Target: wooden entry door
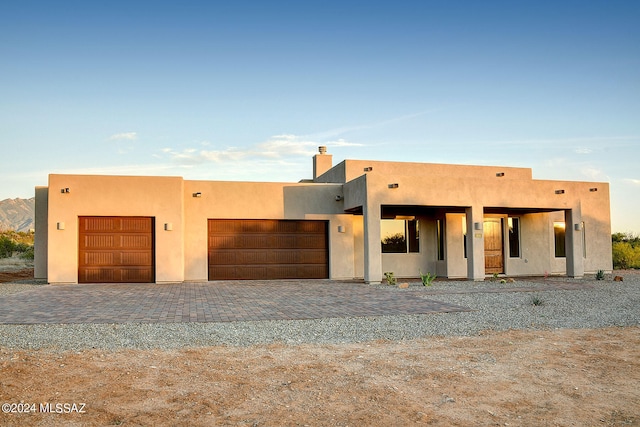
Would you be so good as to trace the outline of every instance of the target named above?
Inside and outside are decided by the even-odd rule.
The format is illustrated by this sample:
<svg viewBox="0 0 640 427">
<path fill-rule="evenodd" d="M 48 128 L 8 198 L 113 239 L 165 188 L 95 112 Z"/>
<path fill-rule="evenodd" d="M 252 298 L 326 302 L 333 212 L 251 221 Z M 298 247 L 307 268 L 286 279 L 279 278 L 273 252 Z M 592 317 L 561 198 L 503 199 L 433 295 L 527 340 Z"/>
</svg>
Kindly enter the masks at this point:
<svg viewBox="0 0 640 427">
<path fill-rule="evenodd" d="M 484 242 L 485 264 L 485 273 L 489 274 L 498 273 L 504 273 L 503 237 L 502 218 L 484 218 Z"/>
</svg>

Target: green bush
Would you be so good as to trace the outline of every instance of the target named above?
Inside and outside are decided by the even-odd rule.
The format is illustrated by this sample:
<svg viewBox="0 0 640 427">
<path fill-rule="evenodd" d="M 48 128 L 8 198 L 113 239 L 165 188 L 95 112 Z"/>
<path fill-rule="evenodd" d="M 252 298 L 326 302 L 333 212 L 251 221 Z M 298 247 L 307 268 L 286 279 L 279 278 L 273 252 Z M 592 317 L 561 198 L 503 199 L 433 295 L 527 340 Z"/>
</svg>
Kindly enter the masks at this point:
<svg viewBox="0 0 640 427">
<path fill-rule="evenodd" d="M 3 235 L 1 236 L 0 237 L 0 258 L 6 258 L 11 257 L 15 249 L 15 243 L 8 237 L 4 235 Z"/>
<path fill-rule="evenodd" d="M 615 269 L 640 268 L 640 245 L 633 246 L 631 242 L 625 241 L 613 242 L 612 248 L 613 264 Z"/>
<path fill-rule="evenodd" d="M 12 257 L 14 253 L 19 253 L 22 258 L 29 259 L 33 259 L 33 254 L 34 234 L 30 233 L 10 231 L 0 232 L 0 258 L 7 258 Z"/>
<path fill-rule="evenodd" d="M 34 260 L 34 246 L 29 246 L 20 254 L 20 258 L 28 260 Z"/>
</svg>

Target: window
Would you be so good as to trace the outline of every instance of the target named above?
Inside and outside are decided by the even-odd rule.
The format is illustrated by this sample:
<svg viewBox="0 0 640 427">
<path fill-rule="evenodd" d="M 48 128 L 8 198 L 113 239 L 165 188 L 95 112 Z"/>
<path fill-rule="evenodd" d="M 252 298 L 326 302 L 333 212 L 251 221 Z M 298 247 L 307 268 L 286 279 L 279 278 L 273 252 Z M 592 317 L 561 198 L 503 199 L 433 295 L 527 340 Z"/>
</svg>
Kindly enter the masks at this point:
<svg viewBox="0 0 640 427">
<path fill-rule="evenodd" d="M 584 221 L 582 222 L 581 223 L 582 244 L 583 252 L 583 258 L 585 258 L 587 257 L 586 248 L 586 238 L 585 225 Z"/>
<path fill-rule="evenodd" d="M 437 260 L 445 260 L 445 254 L 444 225 L 444 221 L 440 219 L 436 220 L 437 242 Z"/>
<path fill-rule="evenodd" d="M 381 240 L 382 253 L 414 253 L 419 252 L 419 220 L 413 220 L 381 219 Z"/>
<path fill-rule="evenodd" d="M 554 222 L 554 230 L 555 252 L 555 257 L 566 257 L 565 246 L 565 222 Z"/>
<path fill-rule="evenodd" d="M 508 217 L 509 235 L 509 256 L 513 258 L 520 258 L 520 222 L 518 217 Z"/>
<path fill-rule="evenodd" d="M 466 215 L 463 215 L 462 220 L 463 243 L 464 257 L 466 260 L 467 256 L 467 226 Z"/>
</svg>

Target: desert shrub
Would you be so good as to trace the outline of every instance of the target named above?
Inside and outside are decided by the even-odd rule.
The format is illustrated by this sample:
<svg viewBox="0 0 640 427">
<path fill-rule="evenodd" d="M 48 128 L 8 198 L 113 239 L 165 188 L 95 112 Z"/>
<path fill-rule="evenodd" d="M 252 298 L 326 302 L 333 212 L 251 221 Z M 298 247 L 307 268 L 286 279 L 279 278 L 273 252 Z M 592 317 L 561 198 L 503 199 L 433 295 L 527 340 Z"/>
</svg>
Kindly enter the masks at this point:
<svg viewBox="0 0 640 427">
<path fill-rule="evenodd" d="M 12 239 L 11 239 L 5 235 L 1 235 L 3 236 L 0 236 L 0 258 L 6 258 L 11 257 L 15 249 L 15 244 Z"/>
<path fill-rule="evenodd" d="M 640 244 L 634 247 L 633 244 L 627 241 L 619 241 L 613 243 L 612 248 L 613 265 L 615 269 L 640 268 Z"/>
<path fill-rule="evenodd" d="M 433 282 L 436 278 L 437 276 L 428 272 L 424 275 L 419 269 L 419 274 L 423 285 L 426 286 L 431 286 Z"/>
<path fill-rule="evenodd" d="M 384 274 L 388 284 L 391 285 L 396 285 L 397 283 L 397 278 L 395 277 L 393 272 L 385 272 Z"/>
<path fill-rule="evenodd" d="M 13 256 L 14 253 L 18 253 L 25 256 L 26 259 L 33 259 L 33 254 L 34 234 L 32 233 L 9 231 L 4 231 L 0 233 L 0 258 L 7 258 Z"/>
<path fill-rule="evenodd" d="M 27 249 L 20 254 L 20 258 L 27 260 L 34 260 L 35 255 L 34 254 L 34 246 L 28 246 Z"/>
</svg>

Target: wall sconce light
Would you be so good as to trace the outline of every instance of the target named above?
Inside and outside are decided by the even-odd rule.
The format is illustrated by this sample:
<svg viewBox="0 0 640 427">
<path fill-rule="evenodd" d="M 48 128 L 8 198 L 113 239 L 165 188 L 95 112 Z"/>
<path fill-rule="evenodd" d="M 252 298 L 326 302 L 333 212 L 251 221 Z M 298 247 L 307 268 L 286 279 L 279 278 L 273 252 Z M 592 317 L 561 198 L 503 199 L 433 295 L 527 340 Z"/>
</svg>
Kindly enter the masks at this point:
<svg viewBox="0 0 640 427">
<path fill-rule="evenodd" d="M 65 223 L 63 222 L 57 222 L 57 230 L 64 230 L 65 228 Z"/>
<path fill-rule="evenodd" d="M 335 201 L 341 201 L 343 200 L 343 196 L 341 195 L 336 195 L 335 197 Z"/>
<path fill-rule="evenodd" d="M 574 224 L 574 230 L 577 231 L 581 231 L 582 229 L 582 225 L 581 223 L 578 223 Z"/>
<path fill-rule="evenodd" d="M 388 188 L 393 189 L 400 187 L 398 183 L 391 183 L 393 184 L 388 184 Z"/>
<path fill-rule="evenodd" d="M 366 167 L 362 170 L 364 170 L 364 172 L 369 172 L 373 170 L 373 167 Z"/>
<path fill-rule="evenodd" d="M 483 230 L 483 224 L 479 222 L 475 222 L 474 225 L 474 230 Z"/>
<path fill-rule="evenodd" d="M 61 193 L 66 194 L 70 193 L 70 189 L 68 188 L 62 188 L 61 191 Z"/>
<path fill-rule="evenodd" d="M 202 197 L 202 193 L 200 192 L 196 192 L 192 194 L 193 197 L 198 198 Z"/>
<path fill-rule="evenodd" d="M 338 231 L 338 233 L 345 233 L 345 229 L 343 225 L 338 225 L 337 229 Z"/>
<path fill-rule="evenodd" d="M 560 190 L 555 190 L 555 194 L 564 194 L 565 192 L 566 191 L 562 189 Z"/>
<path fill-rule="evenodd" d="M 496 177 L 504 177 L 505 173 L 503 172 L 498 172 L 497 174 L 496 172 Z"/>
<path fill-rule="evenodd" d="M 595 188 L 590 188 L 589 191 L 592 192 L 597 192 L 598 190 L 598 188 L 597 188 L 593 187 Z"/>
<path fill-rule="evenodd" d="M 172 223 L 165 223 L 164 226 L 164 230 L 167 231 L 171 231 L 173 230 L 173 226 Z"/>
</svg>

